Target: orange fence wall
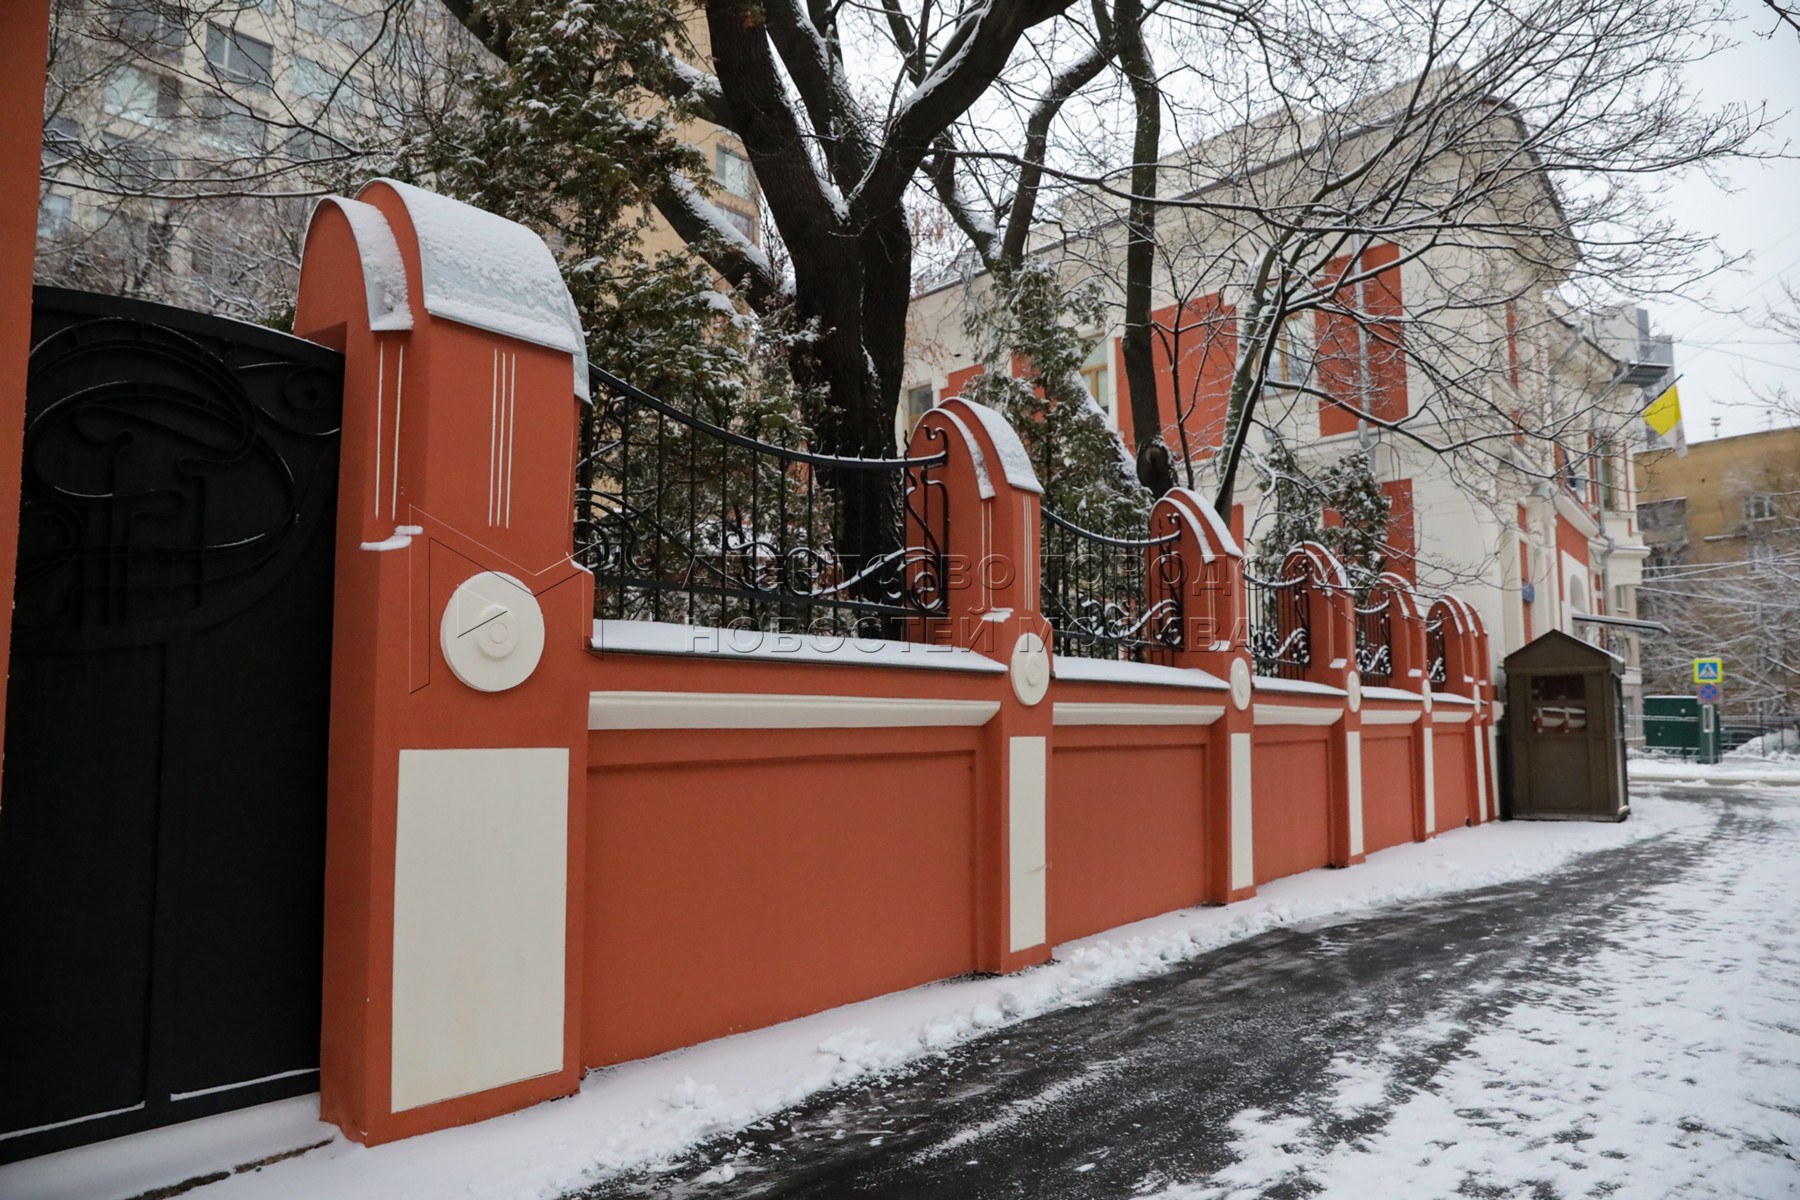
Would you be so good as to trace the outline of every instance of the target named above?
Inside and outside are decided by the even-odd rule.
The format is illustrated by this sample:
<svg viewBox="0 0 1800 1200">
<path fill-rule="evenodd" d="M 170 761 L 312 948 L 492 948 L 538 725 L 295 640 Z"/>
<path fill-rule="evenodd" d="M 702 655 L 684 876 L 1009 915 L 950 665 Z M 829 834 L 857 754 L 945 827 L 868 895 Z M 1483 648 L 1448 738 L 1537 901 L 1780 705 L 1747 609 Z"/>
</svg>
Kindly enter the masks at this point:
<svg viewBox="0 0 1800 1200">
<path fill-rule="evenodd" d="M 589 1067 L 637 1058 L 975 969 L 975 737 L 964 730 L 813 731 L 733 731 L 593 733 L 588 794 L 588 902 L 583 1057 Z"/>
<path fill-rule="evenodd" d="M 1050 940 L 1055 943 L 1091 934 L 1152 915 L 1201 903 L 1205 898 L 1205 797 L 1209 743 L 1203 732 L 1171 737 L 1169 730 L 1101 727 L 1070 730 L 1058 735 L 1051 780 L 1048 827 Z"/>
<path fill-rule="evenodd" d="M 1438 725 L 1433 729 L 1435 832 L 1462 827 L 1476 818 L 1475 798 L 1471 793 L 1471 752 L 1469 746 L 1469 724 L 1451 726 Z"/>
<path fill-rule="evenodd" d="M 1258 727 L 1253 738 L 1254 853 L 1257 884 L 1329 864 L 1331 856 L 1329 741 L 1317 727 Z"/>
<path fill-rule="evenodd" d="M 1414 840 L 1418 806 L 1421 802 L 1413 781 L 1412 762 L 1414 751 L 1415 726 L 1364 727 L 1362 744 L 1364 777 L 1363 808 L 1366 853 L 1371 853 Z"/>
</svg>

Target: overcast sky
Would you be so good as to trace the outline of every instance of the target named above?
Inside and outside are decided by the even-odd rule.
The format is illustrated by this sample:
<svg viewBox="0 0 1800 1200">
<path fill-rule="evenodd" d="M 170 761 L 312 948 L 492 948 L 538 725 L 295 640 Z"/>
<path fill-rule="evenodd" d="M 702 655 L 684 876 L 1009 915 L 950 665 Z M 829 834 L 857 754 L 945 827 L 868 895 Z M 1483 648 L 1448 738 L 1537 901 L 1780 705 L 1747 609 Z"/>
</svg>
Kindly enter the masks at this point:
<svg viewBox="0 0 1800 1200">
<path fill-rule="evenodd" d="M 1714 281 L 1715 300 L 1729 307 L 1748 307 L 1744 315 L 1717 315 L 1698 303 L 1664 301 L 1649 305 L 1654 330 L 1673 335 L 1683 410 L 1690 442 L 1712 438 L 1715 416 L 1722 436 L 1768 428 L 1768 411 L 1756 407 L 1745 382 L 1766 388 L 1783 379 L 1800 392 L 1800 347 L 1754 325 L 1755 315 L 1778 300 L 1778 283 L 1784 276 L 1800 286 L 1800 160 L 1739 166 L 1729 172 L 1734 191 L 1727 193 L 1697 175 L 1677 185 L 1671 197 L 1677 216 L 1691 228 L 1716 236 L 1724 250 L 1754 255 L 1745 270 Z M 1776 128 L 1793 153 L 1800 154 L 1800 37 L 1786 27 L 1765 38 L 1775 21 L 1759 0 L 1734 0 L 1740 15 L 1738 45 L 1690 71 L 1696 101 L 1714 105 L 1732 102 L 1765 102 L 1781 116 Z"/>
</svg>

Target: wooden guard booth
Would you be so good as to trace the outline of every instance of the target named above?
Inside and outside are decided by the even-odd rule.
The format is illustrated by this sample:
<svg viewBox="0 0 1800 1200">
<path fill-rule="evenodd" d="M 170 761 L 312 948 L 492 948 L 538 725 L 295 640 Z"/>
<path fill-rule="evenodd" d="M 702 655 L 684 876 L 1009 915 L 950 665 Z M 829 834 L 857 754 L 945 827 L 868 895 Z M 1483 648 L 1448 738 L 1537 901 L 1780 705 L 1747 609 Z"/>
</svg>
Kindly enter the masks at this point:
<svg viewBox="0 0 1800 1200">
<path fill-rule="evenodd" d="M 1507 815 L 1512 818 L 1621 821 L 1628 815 L 1621 680 L 1624 663 L 1599 647 L 1553 630 L 1505 658 L 1511 787 Z"/>
</svg>

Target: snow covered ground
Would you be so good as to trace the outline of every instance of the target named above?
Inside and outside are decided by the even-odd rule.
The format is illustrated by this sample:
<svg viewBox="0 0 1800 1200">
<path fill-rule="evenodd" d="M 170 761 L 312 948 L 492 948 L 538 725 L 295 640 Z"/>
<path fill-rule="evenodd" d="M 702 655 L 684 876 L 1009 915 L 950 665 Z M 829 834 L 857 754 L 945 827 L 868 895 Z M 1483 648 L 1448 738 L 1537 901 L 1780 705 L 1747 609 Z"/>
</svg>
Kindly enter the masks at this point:
<svg viewBox="0 0 1800 1200">
<path fill-rule="evenodd" d="M 1160 1193 L 1167 1200 L 1211 1200 L 1262 1195 L 1281 1183 L 1293 1194 L 1332 1198 L 1442 1196 L 1527 1196 L 1736 1197 L 1759 1200 L 1800 1194 L 1800 793 L 1788 790 L 1756 813 L 1762 827 L 1733 840 L 1729 852 L 1697 855 L 1694 866 L 1644 895 L 1636 911 L 1653 915 L 1623 923 L 1576 973 L 1552 974 L 1491 1025 L 1476 1029 L 1426 1087 L 1405 1087 L 1394 1068 L 1416 1047 L 1450 1033 L 1432 1013 L 1392 1031 L 1374 1055 L 1340 1060 L 1338 1084 L 1313 1112 L 1240 1111 L 1233 1123 L 1240 1161 L 1207 1179 Z M 1326 1113 L 1342 1118 L 1378 1113 L 1375 1133 L 1350 1141 L 1322 1138 Z M 1713 828 L 1698 826 L 1675 832 L 1679 839 L 1712 839 Z"/>
<path fill-rule="evenodd" d="M 1315 871 L 1264 887 L 1256 899 L 1227 908 L 1184 910 L 1059 948 L 1056 963 L 1013 977 L 943 982 L 588 1076 L 578 1096 L 482 1124 L 368 1150 L 319 1125 L 310 1099 L 291 1101 L 0 1168 L 0 1195 L 10 1200 L 111 1200 L 225 1171 L 188 1194 L 217 1198 L 553 1197 L 621 1170 L 667 1162 L 709 1136 L 739 1128 L 821 1091 L 1163 969 L 1201 952 L 1278 927 L 1543 874 L 1579 855 L 1651 837 L 1707 838 L 1719 814 L 1712 808 L 1637 795 L 1632 819 L 1623 825 L 1505 824 L 1451 832 L 1430 843 L 1386 850 L 1352 871 Z M 1604 954 L 1596 978 L 1547 982 L 1541 1003 L 1482 1034 L 1484 1050 L 1446 1072 L 1446 1086 L 1399 1102 L 1382 1132 L 1357 1146 L 1311 1145 L 1303 1118 L 1246 1112 L 1238 1121 L 1243 1161 L 1191 1195 L 1255 1194 L 1284 1176 L 1304 1177 L 1331 1195 L 1447 1195 L 1465 1178 L 1580 1178 L 1568 1196 L 1620 1175 L 1626 1185 L 1713 1161 L 1731 1140 L 1777 1135 L 1797 1145 L 1794 1046 L 1800 991 L 1794 865 L 1771 851 L 1766 861 L 1721 861 L 1677 884 L 1665 902 L 1676 941 L 1623 942 Z M 1684 1098 L 1704 1097 L 1670 1150 L 1615 1167 L 1607 1148 L 1658 1131 Z M 1389 1103 L 1383 1054 L 1343 1063 L 1339 1105 Z M 235 1173 L 236 1165 L 321 1142 L 308 1152 Z M 1525 1123 L 1570 1134 L 1538 1140 L 1513 1133 Z M 1601 1106 L 1573 1080 L 1601 1082 L 1611 1099 Z M 1413 1030 L 1395 1029 L 1393 1045 L 1431 1032 L 1428 1016 Z M 1602 1017 L 1633 1022 L 1634 1038 L 1621 1040 Z M 1775 973 L 1752 988 L 1753 967 L 1767 955 Z M 1788 1095 L 1785 1117 L 1754 1097 Z M 1800 793 L 1793 793 L 1783 819 L 1800 822 Z"/>
</svg>

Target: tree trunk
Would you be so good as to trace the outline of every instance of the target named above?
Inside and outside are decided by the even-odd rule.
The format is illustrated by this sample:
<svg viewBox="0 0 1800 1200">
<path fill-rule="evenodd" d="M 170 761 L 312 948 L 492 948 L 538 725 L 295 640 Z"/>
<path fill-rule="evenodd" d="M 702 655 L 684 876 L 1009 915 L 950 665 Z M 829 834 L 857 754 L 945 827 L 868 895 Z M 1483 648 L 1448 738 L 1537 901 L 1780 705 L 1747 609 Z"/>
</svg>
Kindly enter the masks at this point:
<svg viewBox="0 0 1800 1200">
<path fill-rule="evenodd" d="M 1156 492 L 1158 482 L 1146 478 L 1145 451 L 1161 436 L 1161 416 L 1157 399 L 1150 316 L 1155 244 L 1157 162 L 1160 133 L 1160 95 L 1149 51 L 1142 38 L 1141 13 L 1128 20 L 1121 16 L 1120 59 L 1131 85 L 1136 120 L 1127 233 L 1122 351 L 1140 481 Z"/>
</svg>

